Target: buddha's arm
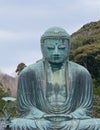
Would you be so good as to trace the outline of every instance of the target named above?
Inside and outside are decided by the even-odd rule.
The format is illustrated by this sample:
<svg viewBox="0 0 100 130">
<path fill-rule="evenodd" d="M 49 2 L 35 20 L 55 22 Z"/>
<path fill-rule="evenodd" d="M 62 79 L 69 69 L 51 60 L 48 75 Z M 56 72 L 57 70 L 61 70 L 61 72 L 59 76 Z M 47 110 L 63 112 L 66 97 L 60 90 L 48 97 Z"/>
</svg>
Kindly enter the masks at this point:
<svg viewBox="0 0 100 130">
<path fill-rule="evenodd" d="M 79 119 L 91 118 L 92 114 L 92 107 L 93 95 L 93 91 L 92 82 L 90 74 L 86 71 L 82 71 L 80 79 L 80 85 L 79 83 L 80 90 L 78 92 L 80 93 L 76 93 L 80 96 L 77 98 L 73 100 L 77 100 L 78 99 L 77 106 L 76 110 L 69 114 L 72 115 L 73 118 L 81 118 Z"/>
<path fill-rule="evenodd" d="M 40 118 L 45 114 L 37 108 L 36 107 L 36 101 L 35 92 L 35 88 L 33 87 L 36 87 L 34 83 L 34 77 L 32 74 L 32 79 L 25 75 L 21 74 L 19 77 L 18 84 L 18 97 L 17 95 L 18 99 L 17 98 L 18 102 L 18 106 L 19 112 L 22 117 L 29 118 L 34 118 L 32 119 L 36 118 Z"/>
</svg>

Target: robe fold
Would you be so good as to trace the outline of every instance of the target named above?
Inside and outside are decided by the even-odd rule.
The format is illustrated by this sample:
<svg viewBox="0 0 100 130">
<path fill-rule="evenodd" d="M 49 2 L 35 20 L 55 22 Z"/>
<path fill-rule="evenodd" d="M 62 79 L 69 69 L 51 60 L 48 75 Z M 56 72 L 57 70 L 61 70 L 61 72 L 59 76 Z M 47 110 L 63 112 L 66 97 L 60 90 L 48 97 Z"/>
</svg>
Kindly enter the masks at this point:
<svg viewBox="0 0 100 130">
<path fill-rule="evenodd" d="M 18 105 L 18 110 L 20 114 L 20 118 L 13 120 L 11 126 L 12 130 L 56 130 L 100 130 L 100 119 L 96 119 L 92 118 L 93 95 L 93 90 L 91 77 L 88 71 L 83 67 L 82 66 L 75 63 L 69 61 L 67 66 L 68 72 L 68 79 L 66 79 L 68 83 L 67 88 L 67 96 L 66 100 L 59 108 L 54 106 L 49 103 L 46 97 L 46 90 L 45 71 L 44 64 L 43 60 L 40 60 L 40 61 L 25 68 L 21 73 L 19 77 L 18 84 L 18 93 L 17 97 Z M 61 116 L 61 120 L 59 115 L 70 115 L 74 119 L 68 120 L 66 119 L 62 116 Z M 46 114 L 51 115 L 51 119 L 45 119 L 44 117 Z M 53 118 L 52 118 L 53 113 L 57 117 Z M 57 119 L 55 118 L 59 118 L 59 120 Z"/>
</svg>

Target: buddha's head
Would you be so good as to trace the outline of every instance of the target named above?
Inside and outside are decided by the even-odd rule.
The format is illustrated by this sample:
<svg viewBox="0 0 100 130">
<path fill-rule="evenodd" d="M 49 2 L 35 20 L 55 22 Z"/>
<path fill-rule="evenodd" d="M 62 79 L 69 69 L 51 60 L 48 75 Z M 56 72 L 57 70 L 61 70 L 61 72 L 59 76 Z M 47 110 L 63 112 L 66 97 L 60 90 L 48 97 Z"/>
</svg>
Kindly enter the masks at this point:
<svg viewBox="0 0 100 130">
<path fill-rule="evenodd" d="M 41 46 L 43 57 L 46 60 L 51 63 L 62 63 L 67 60 L 68 60 L 69 56 L 70 44 L 70 36 L 64 29 L 57 27 L 53 27 L 51 28 L 50 28 L 46 31 L 45 32 L 41 37 Z"/>
</svg>

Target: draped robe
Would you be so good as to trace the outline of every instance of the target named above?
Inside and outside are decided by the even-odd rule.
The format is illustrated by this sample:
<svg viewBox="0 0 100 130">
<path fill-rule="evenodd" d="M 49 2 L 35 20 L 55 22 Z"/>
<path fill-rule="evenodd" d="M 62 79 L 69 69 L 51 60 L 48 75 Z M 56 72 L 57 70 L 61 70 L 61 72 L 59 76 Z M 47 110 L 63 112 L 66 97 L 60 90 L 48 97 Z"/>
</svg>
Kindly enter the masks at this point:
<svg viewBox="0 0 100 130">
<path fill-rule="evenodd" d="M 46 87 L 47 83 L 46 74 L 46 69 L 49 69 L 47 68 L 45 69 L 44 61 L 40 59 L 40 61 L 25 68 L 21 73 L 19 77 L 18 86 L 18 94 L 17 98 L 18 102 L 18 109 L 21 117 L 13 120 L 10 126 L 12 130 L 100 130 L 100 119 L 98 119 L 92 118 L 92 109 L 93 95 L 93 91 L 91 77 L 89 73 L 85 68 L 80 65 L 77 64 L 70 61 L 68 61 L 66 75 L 67 86 L 66 90 L 67 92 L 67 96 L 66 101 L 59 107 L 59 111 L 55 106 L 52 106 L 48 101 L 46 97 Z M 63 116 L 65 115 L 70 115 L 74 118 L 68 120 L 68 119 Z M 50 115 L 51 117 L 50 119 L 46 119 L 44 118 L 46 114 Z M 55 113 L 56 117 L 51 116 Z M 60 117 L 59 115 L 64 115 Z"/>
</svg>

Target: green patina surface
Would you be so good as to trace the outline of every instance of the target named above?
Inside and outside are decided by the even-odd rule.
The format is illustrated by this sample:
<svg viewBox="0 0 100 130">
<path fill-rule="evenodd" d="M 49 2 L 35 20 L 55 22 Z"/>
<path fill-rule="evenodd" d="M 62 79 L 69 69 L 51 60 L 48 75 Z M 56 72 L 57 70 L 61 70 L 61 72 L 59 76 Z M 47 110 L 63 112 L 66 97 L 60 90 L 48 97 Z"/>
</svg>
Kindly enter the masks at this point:
<svg viewBox="0 0 100 130">
<path fill-rule="evenodd" d="M 70 41 L 70 37 L 68 33 L 63 29 L 58 27 L 54 27 L 49 29 L 42 35 L 41 40 L 41 48 L 43 56 L 43 59 L 42 59 L 36 63 L 28 66 L 19 74 L 18 89 L 18 95 L 17 100 L 18 104 L 18 108 L 20 115 L 20 117 L 16 119 L 12 120 L 10 126 L 12 130 L 17 130 L 15 129 L 22 130 L 34 130 L 32 129 L 41 130 L 68 130 L 66 129 L 75 130 L 95 130 L 100 129 L 100 119 L 98 119 L 92 118 L 92 107 L 93 89 L 92 84 L 91 77 L 89 73 L 85 68 L 80 65 L 73 62 L 69 61 Z"/>
</svg>

